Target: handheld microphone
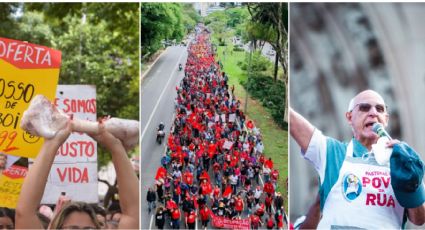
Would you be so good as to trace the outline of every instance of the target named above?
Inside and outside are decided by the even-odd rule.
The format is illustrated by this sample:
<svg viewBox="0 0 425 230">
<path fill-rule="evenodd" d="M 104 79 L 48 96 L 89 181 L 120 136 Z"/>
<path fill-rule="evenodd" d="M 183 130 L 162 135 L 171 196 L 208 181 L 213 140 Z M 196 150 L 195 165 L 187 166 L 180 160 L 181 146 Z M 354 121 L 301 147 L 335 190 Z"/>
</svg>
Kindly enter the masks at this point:
<svg viewBox="0 0 425 230">
<path fill-rule="evenodd" d="M 373 124 L 372 129 L 378 136 L 382 137 L 386 137 L 390 139 L 391 140 L 392 140 L 391 136 L 388 134 L 381 123 L 376 122 L 376 123 Z"/>
</svg>

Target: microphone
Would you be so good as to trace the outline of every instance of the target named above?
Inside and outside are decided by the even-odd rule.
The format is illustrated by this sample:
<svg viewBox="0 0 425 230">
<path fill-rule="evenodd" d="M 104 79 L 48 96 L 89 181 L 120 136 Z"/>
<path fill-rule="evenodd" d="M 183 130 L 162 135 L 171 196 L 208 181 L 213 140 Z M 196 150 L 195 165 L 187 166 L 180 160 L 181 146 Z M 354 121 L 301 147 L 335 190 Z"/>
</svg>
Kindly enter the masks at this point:
<svg viewBox="0 0 425 230">
<path fill-rule="evenodd" d="M 391 136 L 388 134 L 381 123 L 376 122 L 376 123 L 373 124 L 372 129 L 378 136 L 382 137 L 386 137 L 390 139 L 391 140 L 392 140 Z"/>
</svg>

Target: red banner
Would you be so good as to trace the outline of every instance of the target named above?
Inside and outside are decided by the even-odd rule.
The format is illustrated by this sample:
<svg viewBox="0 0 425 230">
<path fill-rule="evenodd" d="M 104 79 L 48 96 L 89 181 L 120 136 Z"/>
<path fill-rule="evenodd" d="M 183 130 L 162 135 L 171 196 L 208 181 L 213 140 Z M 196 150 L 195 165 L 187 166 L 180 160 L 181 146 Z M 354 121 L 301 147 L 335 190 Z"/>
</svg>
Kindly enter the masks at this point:
<svg viewBox="0 0 425 230">
<path fill-rule="evenodd" d="M 249 219 L 229 219 L 224 217 L 216 216 L 215 215 L 211 213 L 212 225 L 217 228 L 236 229 L 250 229 L 250 226 Z"/>
</svg>

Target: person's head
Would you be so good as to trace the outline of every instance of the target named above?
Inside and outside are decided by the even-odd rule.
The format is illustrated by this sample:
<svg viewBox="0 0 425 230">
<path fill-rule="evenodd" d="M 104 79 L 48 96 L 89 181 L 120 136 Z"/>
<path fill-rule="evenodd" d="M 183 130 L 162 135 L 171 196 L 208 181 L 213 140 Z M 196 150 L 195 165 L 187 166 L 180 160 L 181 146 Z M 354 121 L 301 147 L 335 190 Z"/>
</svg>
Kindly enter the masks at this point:
<svg viewBox="0 0 425 230">
<path fill-rule="evenodd" d="M 102 229 L 105 229 L 106 227 L 106 211 L 103 207 L 96 204 L 95 204 L 92 206 L 95 213 L 96 213 L 96 217 L 101 226 Z"/>
<path fill-rule="evenodd" d="M 101 226 L 97 219 L 96 214 L 92 207 L 88 204 L 83 202 L 71 202 L 66 204 L 53 219 L 50 226 L 51 229 L 70 229 L 78 227 L 81 228 L 85 228 L 100 229 Z"/>
<path fill-rule="evenodd" d="M 6 208 L 0 208 L 0 229 L 14 229 L 14 224 L 15 214 L 13 210 Z"/>
<path fill-rule="evenodd" d="M 389 116 L 387 112 L 387 108 L 383 99 L 378 93 L 372 90 L 366 90 L 353 97 L 349 104 L 348 110 L 346 113 L 346 118 L 349 124 L 352 128 L 353 135 L 355 139 L 356 139 L 366 147 L 370 148 L 372 144 L 376 143 L 378 136 L 372 129 L 373 124 L 377 122 L 381 123 L 385 128 L 388 124 Z"/>
</svg>

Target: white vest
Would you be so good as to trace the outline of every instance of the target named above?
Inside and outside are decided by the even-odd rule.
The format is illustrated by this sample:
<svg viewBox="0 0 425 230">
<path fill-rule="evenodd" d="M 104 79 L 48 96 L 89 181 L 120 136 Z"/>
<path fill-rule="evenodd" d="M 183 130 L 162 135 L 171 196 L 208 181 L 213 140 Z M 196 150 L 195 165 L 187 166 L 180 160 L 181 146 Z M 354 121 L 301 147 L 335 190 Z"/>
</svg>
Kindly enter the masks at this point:
<svg viewBox="0 0 425 230">
<path fill-rule="evenodd" d="M 377 164 L 373 154 L 368 156 L 353 158 L 353 144 L 351 140 L 347 148 L 345 159 L 340 170 L 338 179 L 330 191 L 325 202 L 323 209 L 323 215 L 317 229 L 357 229 L 361 228 L 370 229 L 400 229 L 403 221 L 404 208 L 397 201 L 392 188 L 389 165 L 383 166 Z"/>
</svg>

